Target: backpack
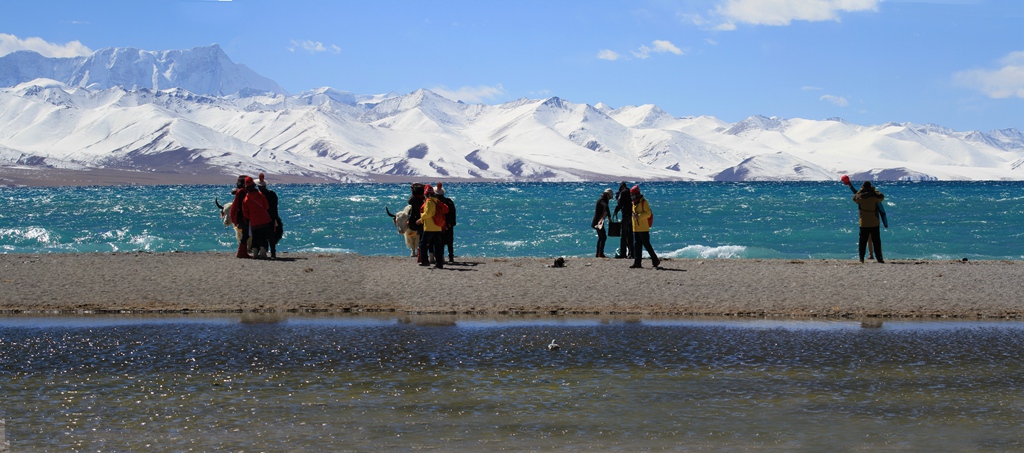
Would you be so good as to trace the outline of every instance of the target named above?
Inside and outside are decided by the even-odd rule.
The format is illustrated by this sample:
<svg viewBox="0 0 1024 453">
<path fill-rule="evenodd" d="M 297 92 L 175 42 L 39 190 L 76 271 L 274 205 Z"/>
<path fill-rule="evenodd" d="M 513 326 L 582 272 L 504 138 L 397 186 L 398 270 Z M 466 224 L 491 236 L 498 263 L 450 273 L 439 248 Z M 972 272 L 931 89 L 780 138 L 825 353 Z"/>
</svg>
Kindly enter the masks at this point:
<svg viewBox="0 0 1024 453">
<path fill-rule="evenodd" d="M 447 204 L 443 203 L 442 200 L 434 199 L 435 209 L 435 213 L 433 217 L 434 224 L 440 226 L 443 231 L 447 227 L 446 222 L 446 215 L 449 211 Z"/>
</svg>

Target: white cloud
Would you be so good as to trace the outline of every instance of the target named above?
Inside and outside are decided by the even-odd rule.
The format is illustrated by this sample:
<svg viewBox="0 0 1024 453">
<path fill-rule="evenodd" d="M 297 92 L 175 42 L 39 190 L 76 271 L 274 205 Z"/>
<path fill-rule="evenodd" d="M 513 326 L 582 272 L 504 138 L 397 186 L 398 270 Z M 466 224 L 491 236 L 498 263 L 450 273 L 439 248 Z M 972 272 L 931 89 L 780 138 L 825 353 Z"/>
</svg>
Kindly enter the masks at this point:
<svg viewBox="0 0 1024 453">
<path fill-rule="evenodd" d="M 471 103 L 480 103 L 488 99 L 493 99 L 505 93 L 502 84 L 498 84 L 495 86 L 483 86 L 471 87 L 467 86 L 459 88 L 455 90 L 451 90 L 444 86 L 435 87 L 430 90 L 436 93 L 451 100 Z"/>
<path fill-rule="evenodd" d="M 604 60 L 613 61 L 617 60 L 622 57 L 617 53 L 611 50 L 605 49 L 599 52 L 597 56 L 600 59 Z"/>
<path fill-rule="evenodd" d="M 677 55 L 683 55 L 684 52 L 670 42 L 663 40 L 654 40 L 653 43 L 655 52 L 664 53 L 664 52 L 671 53 Z"/>
<path fill-rule="evenodd" d="M 298 41 L 296 40 L 291 40 L 291 46 L 287 49 L 294 53 L 298 48 L 312 54 L 327 52 L 335 54 L 339 54 L 341 52 L 341 48 L 336 45 L 324 45 L 322 42 L 309 40 Z"/>
<path fill-rule="evenodd" d="M 846 98 L 839 96 L 829 95 L 827 94 L 820 97 L 819 100 L 829 102 L 837 106 L 841 107 L 845 107 L 849 104 Z"/>
<path fill-rule="evenodd" d="M 980 91 L 991 98 L 999 99 L 1013 97 L 1024 98 L 1024 51 L 1015 51 L 1000 60 L 1001 67 L 997 69 L 976 69 L 958 72 L 953 77 L 956 82 L 963 86 Z"/>
<path fill-rule="evenodd" d="M 77 40 L 64 44 L 57 44 L 48 42 L 38 37 L 31 37 L 23 40 L 13 35 L 0 33 L 0 56 L 6 55 L 13 52 L 23 50 L 34 51 L 46 57 L 58 57 L 65 58 L 91 55 L 94 52 Z"/>
<path fill-rule="evenodd" d="M 685 52 L 677 47 L 669 41 L 661 40 L 656 40 L 651 43 L 652 48 L 646 45 L 642 45 L 638 50 L 631 52 L 635 57 L 641 59 L 646 59 L 650 57 L 652 53 L 671 53 L 677 55 L 683 55 Z"/>
<path fill-rule="evenodd" d="M 781 26 L 789 25 L 793 21 L 839 21 L 841 13 L 850 12 L 877 11 L 880 0 L 726 0 L 716 8 L 714 13 L 725 20 L 715 28 L 719 30 L 734 30 L 737 22 L 754 25 Z"/>
</svg>

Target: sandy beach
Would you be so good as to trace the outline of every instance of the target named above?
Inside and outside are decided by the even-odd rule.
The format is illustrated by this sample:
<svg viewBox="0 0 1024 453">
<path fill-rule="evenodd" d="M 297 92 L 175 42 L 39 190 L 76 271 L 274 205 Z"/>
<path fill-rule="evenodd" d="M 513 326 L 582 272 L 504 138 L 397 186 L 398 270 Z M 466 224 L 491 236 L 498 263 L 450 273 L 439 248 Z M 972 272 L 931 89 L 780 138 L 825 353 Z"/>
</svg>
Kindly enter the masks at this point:
<svg viewBox="0 0 1024 453">
<path fill-rule="evenodd" d="M 574 315 L 728 316 L 851 317 L 895 317 L 1024 318 L 1024 301 L 1018 292 L 1024 277 L 1024 261 L 892 261 L 884 264 L 834 260 L 664 260 L 660 269 L 652 269 L 648 260 L 644 269 L 629 269 L 627 260 L 570 257 L 563 268 L 552 267 L 553 258 L 461 258 L 444 269 L 419 267 L 410 257 L 369 257 L 356 255 L 286 254 L 274 261 L 236 259 L 230 253 L 134 253 L 0 255 L 0 313 L 304 312 L 308 311 L 424 314 L 569 316 Z"/>
</svg>

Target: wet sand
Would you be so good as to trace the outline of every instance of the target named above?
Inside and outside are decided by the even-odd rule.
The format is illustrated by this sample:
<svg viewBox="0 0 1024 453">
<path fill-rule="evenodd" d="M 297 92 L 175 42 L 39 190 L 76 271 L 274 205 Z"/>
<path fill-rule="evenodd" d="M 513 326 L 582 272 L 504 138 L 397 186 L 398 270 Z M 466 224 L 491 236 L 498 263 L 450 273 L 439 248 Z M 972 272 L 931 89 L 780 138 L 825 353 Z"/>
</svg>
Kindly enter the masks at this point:
<svg viewBox="0 0 1024 453">
<path fill-rule="evenodd" d="M 1024 261 L 951 262 L 947 261 L 894 261 L 884 264 L 834 260 L 663 260 L 661 269 L 653 269 L 646 259 L 643 269 L 629 269 L 629 260 L 568 257 L 565 268 L 552 268 L 553 258 L 461 258 L 444 269 L 418 267 L 413 258 L 314 254 L 286 254 L 274 261 L 236 259 L 229 253 L 149 253 L 0 255 L 0 313 L 208 312 L 393 312 L 406 314 L 537 315 L 551 316 L 582 315 L 864 317 L 1024 318 L 1024 300 L 1018 292 L 1024 277 Z"/>
</svg>

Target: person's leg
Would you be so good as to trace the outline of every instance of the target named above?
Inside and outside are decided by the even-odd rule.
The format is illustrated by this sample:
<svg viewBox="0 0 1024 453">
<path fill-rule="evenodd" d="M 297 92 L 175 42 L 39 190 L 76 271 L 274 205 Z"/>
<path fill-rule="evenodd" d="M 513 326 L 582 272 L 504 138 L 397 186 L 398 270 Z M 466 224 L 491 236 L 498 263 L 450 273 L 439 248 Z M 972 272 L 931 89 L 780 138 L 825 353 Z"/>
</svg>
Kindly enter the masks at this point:
<svg viewBox="0 0 1024 453">
<path fill-rule="evenodd" d="M 860 262 L 864 262 L 865 255 L 868 238 L 870 234 L 869 230 L 867 228 L 861 227 L 859 231 L 858 250 Z"/>
<path fill-rule="evenodd" d="M 634 258 L 635 250 L 635 236 L 630 226 L 629 231 L 623 234 L 626 238 L 626 241 L 624 253 L 625 253 L 627 258 L 632 259 Z"/>
<path fill-rule="evenodd" d="M 604 257 L 604 250 L 607 238 L 606 232 L 605 232 L 604 228 L 597 228 L 596 231 L 598 236 L 596 257 Z"/>
<path fill-rule="evenodd" d="M 434 235 L 432 239 L 433 246 L 433 250 L 435 257 L 435 268 L 443 268 L 444 264 L 444 251 L 443 232 L 435 232 L 430 234 Z"/>
<path fill-rule="evenodd" d="M 630 256 L 630 248 L 629 243 L 633 240 L 629 238 L 633 236 L 633 232 L 626 229 L 626 224 L 624 221 L 623 226 L 623 230 L 621 234 L 618 238 L 618 254 L 614 256 L 617 258 L 624 258 Z"/>
<path fill-rule="evenodd" d="M 418 255 L 417 258 L 420 266 L 429 266 L 429 252 L 428 233 L 424 231 L 419 233 Z"/>
<path fill-rule="evenodd" d="M 252 247 L 252 253 L 254 258 L 262 259 L 265 255 L 262 253 L 265 246 L 265 237 L 263 228 L 253 228 L 251 233 Z"/>
<path fill-rule="evenodd" d="M 453 227 L 449 227 L 445 232 L 445 242 L 447 246 L 449 259 L 449 263 L 453 263 L 454 261 L 453 244 L 454 240 Z"/>
<path fill-rule="evenodd" d="M 643 249 L 641 245 L 644 240 L 643 235 L 647 234 L 645 233 L 636 232 L 632 235 L 634 235 L 633 247 L 634 248 L 633 253 L 634 260 L 631 268 L 642 268 L 642 251 Z"/>
<path fill-rule="evenodd" d="M 652 261 L 652 266 L 657 267 L 660 265 L 660 260 L 657 256 L 650 241 L 650 233 L 645 233 L 645 241 L 644 245 Z"/>
<path fill-rule="evenodd" d="M 272 236 L 270 240 L 270 249 L 271 253 L 270 257 L 273 259 L 276 259 L 276 246 L 277 244 L 283 236 L 283 225 L 279 220 L 275 220 L 275 225 Z"/>
<path fill-rule="evenodd" d="M 884 263 L 882 252 L 882 248 L 880 232 L 880 227 L 874 227 L 871 236 L 872 243 L 874 252 L 874 256 L 877 262 Z"/>
<path fill-rule="evenodd" d="M 251 257 L 247 252 L 247 244 L 248 238 L 243 229 L 236 226 L 236 237 L 238 241 L 238 246 L 236 254 L 236 258 L 250 259 Z"/>
</svg>

